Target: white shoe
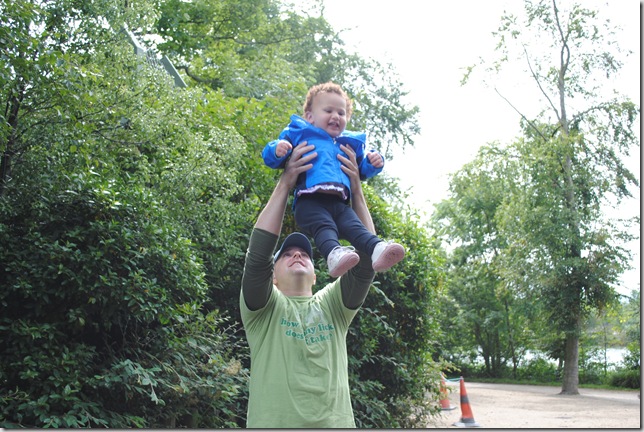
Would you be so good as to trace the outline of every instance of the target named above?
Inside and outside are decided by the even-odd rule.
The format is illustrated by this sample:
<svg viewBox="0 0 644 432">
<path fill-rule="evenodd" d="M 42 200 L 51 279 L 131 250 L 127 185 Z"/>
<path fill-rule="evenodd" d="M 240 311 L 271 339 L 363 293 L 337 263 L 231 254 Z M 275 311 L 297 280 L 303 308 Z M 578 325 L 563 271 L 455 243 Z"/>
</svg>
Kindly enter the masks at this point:
<svg viewBox="0 0 644 432">
<path fill-rule="evenodd" d="M 354 248 L 350 246 L 337 246 L 332 250 L 327 259 L 327 263 L 330 276 L 334 278 L 341 276 L 356 265 L 357 265 L 360 259 Z"/>
<path fill-rule="evenodd" d="M 402 260 L 405 254 L 405 250 L 403 246 L 397 243 L 390 241 L 386 242 L 382 241 L 377 244 L 372 255 L 372 266 L 375 272 L 381 272 L 387 270 Z"/>
</svg>

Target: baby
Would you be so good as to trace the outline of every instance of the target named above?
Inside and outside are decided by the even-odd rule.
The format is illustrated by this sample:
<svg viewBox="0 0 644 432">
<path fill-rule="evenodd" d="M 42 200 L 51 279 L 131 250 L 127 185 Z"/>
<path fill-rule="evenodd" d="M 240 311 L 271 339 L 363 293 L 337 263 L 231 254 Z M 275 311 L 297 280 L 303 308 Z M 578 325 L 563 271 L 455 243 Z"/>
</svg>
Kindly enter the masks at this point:
<svg viewBox="0 0 644 432">
<path fill-rule="evenodd" d="M 369 231 L 360 220 L 350 205 L 350 179 L 342 170 L 337 155 L 347 156 L 339 146 L 343 144 L 354 149 L 362 180 L 376 176 L 384 168 L 384 159 L 380 153 L 370 149 L 365 155 L 366 133 L 345 131 L 352 112 L 352 101 L 339 85 L 330 82 L 310 87 L 303 107 L 304 118 L 292 114 L 291 122 L 280 134 L 278 139 L 267 144 L 262 153 L 265 164 L 272 168 L 283 168 L 294 147 L 304 142 L 314 145 L 318 156 L 313 161 L 313 167 L 301 175 L 295 187 L 294 206 L 295 221 L 304 232 L 312 236 L 318 249 L 327 261 L 329 273 L 332 277 L 339 277 L 358 263 L 359 259 L 356 249 L 371 256 L 373 270 L 379 272 L 387 270 L 404 258 L 405 248 L 397 243 L 384 241 Z M 353 246 L 341 246 L 339 238 L 347 240 Z"/>
</svg>

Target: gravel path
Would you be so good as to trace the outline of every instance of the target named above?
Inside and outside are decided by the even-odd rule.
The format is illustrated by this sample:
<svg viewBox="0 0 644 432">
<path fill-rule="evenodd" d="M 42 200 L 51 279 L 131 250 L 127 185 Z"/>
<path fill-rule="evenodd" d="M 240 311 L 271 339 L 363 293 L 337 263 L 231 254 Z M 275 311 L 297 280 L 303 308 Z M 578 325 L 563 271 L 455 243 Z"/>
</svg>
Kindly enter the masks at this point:
<svg viewBox="0 0 644 432">
<path fill-rule="evenodd" d="M 579 395 L 559 395 L 561 387 L 502 384 L 477 383 L 465 381 L 465 388 L 469 400 L 469 404 L 474 421 L 482 428 L 616 428 L 625 429 L 634 428 L 641 429 L 641 402 L 639 398 L 640 391 L 629 391 L 586 389 L 582 388 Z M 427 425 L 431 428 L 457 428 L 453 425 L 461 420 L 462 414 L 460 399 L 459 383 L 449 382 L 448 386 L 450 390 L 449 397 L 451 404 L 456 409 L 443 411 Z"/>
</svg>

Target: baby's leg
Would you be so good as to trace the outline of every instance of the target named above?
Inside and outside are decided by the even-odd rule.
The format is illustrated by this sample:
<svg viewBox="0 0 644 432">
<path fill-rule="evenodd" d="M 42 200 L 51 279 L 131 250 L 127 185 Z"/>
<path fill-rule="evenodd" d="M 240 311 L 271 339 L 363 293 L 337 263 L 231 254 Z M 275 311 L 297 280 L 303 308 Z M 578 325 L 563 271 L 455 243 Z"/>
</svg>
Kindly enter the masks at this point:
<svg viewBox="0 0 644 432">
<path fill-rule="evenodd" d="M 338 227 L 340 238 L 345 239 L 351 243 L 357 250 L 368 255 L 372 254 L 377 244 L 382 241 L 379 237 L 369 231 L 361 221 L 351 206 L 344 203 L 340 203 L 336 205 L 335 220 Z"/>
<path fill-rule="evenodd" d="M 298 198 L 294 210 L 295 220 L 300 229 L 308 235 L 313 237 L 316 247 L 326 260 L 330 253 L 335 247 L 340 246 L 338 229 L 327 204 L 327 200 L 323 198 L 318 200 L 314 193 L 311 195 L 304 195 Z"/>
<path fill-rule="evenodd" d="M 334 216 L 334 207 L 339 200 L 331 196 L 313 194 L 303 200 L 298 199 L 295 208 L 295 219 L 300 228 L 313 236 L 317 248 L 327 261 L 328 270 L 331 277 L 339 277 L 358 264 L 360 258 L 353 247 L 341 246 Z"/>
<path fill-rule="evenodd" d="M 336 213 L 335 219 L 339 229 L 340 237 L 349 241 L 358 250 L 371 256 L 373 269 L 378 272 L 387 270 L 402 260 L 405 255 L 405 250 L 403 246 L 397 243 L 384 241 L 366 229 L 355 213 L 353 209 L 347 205 L 345 209 L 340 214 Z"/>
</svg>

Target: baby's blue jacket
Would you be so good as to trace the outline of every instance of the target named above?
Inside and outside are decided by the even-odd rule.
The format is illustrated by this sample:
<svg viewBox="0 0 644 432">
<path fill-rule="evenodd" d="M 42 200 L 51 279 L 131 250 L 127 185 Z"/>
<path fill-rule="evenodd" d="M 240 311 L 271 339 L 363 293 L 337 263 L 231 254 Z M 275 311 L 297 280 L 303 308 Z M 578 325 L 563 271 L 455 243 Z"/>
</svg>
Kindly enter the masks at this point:
<svg viewBox="0 0 644 432">
<path fill-rule="evenodd" d="M 268 143 L 263 150 L 262 155 L 265 164 L 274 169 L 283 168 L 291 154 L 292 150 L 280 159 L 275 154 L 276 147 L 279 140 L 285 140 L 291 143 L 294 148 L 302 142 L 306 142 L 315 146 L 313 152 L 317 152 L 317 158 L 313 160 L 313 167 L 298 177 L 295 189 L 296 200 L 299 191 L 321 184 L 327 184 L 344 185 L 350 198 L 350 179 L 341 169 L 342 163 L 337 158 L 338 154 L 348 157 L 340 148 L 340 144 L 348 145 L 355 151 L 361 179 L 362 180 L 372 177 L 381 172 L 384 166 L 376 169 L 365 156 L 365 149 L 366 133 L 345 131 L 335 139 L 322 129 L 314 126 L 298 115 L 291 115 L 291 122 L 280 134 L 278 139 Z"/>
</svg>

